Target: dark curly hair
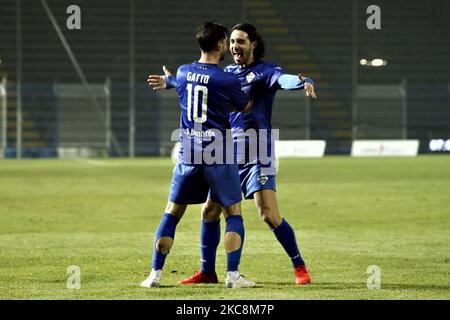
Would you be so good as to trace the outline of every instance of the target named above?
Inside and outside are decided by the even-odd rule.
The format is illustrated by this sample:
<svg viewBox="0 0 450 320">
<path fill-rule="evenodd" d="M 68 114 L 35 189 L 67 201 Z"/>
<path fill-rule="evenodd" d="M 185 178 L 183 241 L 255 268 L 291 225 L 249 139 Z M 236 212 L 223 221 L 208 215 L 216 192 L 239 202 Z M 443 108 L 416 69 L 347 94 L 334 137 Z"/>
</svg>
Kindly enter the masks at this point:
<svg viewBox="0 0 450 320">
<path fill-rule="evenodd" d="M 253 56 L 256 61 L 260 60 L 264 57 L 265 49 L 265 43 L 263 38 L 254 25 L 247 23 L 239 23 L 232 28 L 232 31 L 237 30 L 241 31 L 246 32 L 251 42 L 255 41 L 258 43 L 257 44 L 253 52 Z"/>
</svg>

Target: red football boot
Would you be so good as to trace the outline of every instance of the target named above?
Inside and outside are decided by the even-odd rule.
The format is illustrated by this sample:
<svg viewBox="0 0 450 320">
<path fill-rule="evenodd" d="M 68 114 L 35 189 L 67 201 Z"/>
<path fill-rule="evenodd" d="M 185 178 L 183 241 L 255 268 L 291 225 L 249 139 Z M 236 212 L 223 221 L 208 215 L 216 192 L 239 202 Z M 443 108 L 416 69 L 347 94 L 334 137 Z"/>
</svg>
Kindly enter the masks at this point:
<svg viewBox="0 0 450 320">
<path fill-rule="evenodd" d="M 306 266 L 299 266 L 294 269 L 295 273 L 295 283 L 299 285 L 311 284 L 311 277 L 309 272 Z"/>
<path fill-rule="evenodd" d="M 178 284 L 187 284 L 206 283 L 218 283 L 218 278 L 216 273 L 214 272 L 195 272 L 195 274 L 194 275 L 187 278 L 178 282 Z"/>
</svg>

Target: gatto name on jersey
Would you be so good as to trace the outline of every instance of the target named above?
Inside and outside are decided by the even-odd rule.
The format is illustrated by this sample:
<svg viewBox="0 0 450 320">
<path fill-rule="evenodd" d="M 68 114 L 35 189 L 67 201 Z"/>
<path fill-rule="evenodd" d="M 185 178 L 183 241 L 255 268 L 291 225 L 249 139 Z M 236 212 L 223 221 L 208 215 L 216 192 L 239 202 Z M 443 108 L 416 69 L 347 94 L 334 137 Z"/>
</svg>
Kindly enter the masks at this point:
<svg viewBox="0 0 450 320">
<path fill-rule="evenodd" d="M 199 83 L 207 84 L 209 80 L 210 76 L 205 74 L 188 72 L 186 77 L 187 81 L 191 81 Z"/>
</svg>

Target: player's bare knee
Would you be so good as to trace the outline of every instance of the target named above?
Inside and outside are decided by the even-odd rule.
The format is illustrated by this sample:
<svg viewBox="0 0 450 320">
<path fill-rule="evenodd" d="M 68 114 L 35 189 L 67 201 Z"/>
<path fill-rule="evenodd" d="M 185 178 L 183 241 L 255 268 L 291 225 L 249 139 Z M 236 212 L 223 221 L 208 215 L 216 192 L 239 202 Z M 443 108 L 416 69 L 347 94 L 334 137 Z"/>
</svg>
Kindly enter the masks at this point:
<svg viewBox="0 0 450 320">
<path fill-rule="evenodd" d="M 280 217 L 274 212 L 268 208 L 263 208 L 265 209 L 260 210 L 260 214 L 263 220 L 269 227 L 273 229 L 277 227 L 281 222 L 281 217 Z"/>
<path fill-rule="evenodd" d="M 178 218 L 179 219 L 181 219 L 184 214 L 187 207 L 187 205 L 183 204 L 177 204 L 169 201 L 166 206 L 165 211 L 165 212 L 170 214 Z"/>
<path fill-rule="evenodd" d="M 207 204 L 202 207 L 202 219 L 205 221 L 210 222 L 217 221 L 220 217 L 221 212 L 222 210 L 220 206 L 210 205 Z"/>
<path fill-rule="evenodd" d="M 170 237 L 162 237 L 157 240 L 155 247 L 157 251 L 163 254 L 168 254 L 173 244 L 174 239 Z"/>
<path fill-rule="evenodd" d="M 263 219 L 266 224 L 272 229 L 276 228 L 276 223 L 272 217 L 268 216 L 263 216 Z"/>
<path fill-rule="evenodd" d="M 242 215 L 241 206 L 240 202 L 223 208 L 224 209 L 224 213 L 225 217 L 230 216 L 238 215 Z"/>
<path fill-rule="evenodd" d="M 224 241 L 226 252 L 229 253 L 233 252 L 237 250 L 241 247 L 242 241 L 241 237 L 238 233 L 234 232 L 230 231 L 232 232 L 226 232 Z"/>
</svg>

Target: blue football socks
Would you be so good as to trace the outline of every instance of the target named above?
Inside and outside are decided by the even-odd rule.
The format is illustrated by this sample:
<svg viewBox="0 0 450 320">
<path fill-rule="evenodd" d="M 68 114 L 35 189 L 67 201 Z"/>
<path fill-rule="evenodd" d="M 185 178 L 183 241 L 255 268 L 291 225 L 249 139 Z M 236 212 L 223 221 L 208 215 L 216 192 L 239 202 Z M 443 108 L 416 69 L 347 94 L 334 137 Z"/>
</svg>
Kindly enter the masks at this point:
<svg viewBox="0 0 450 320">
<path fill-rule="evenodd" d="M 244 228 L 242 216 L 235 215 L 233 216 L 228 216 L 226 219 L 226 232 L 235 232 L 240 236 L 241 240 L 241 246 L 236 250 L 227 254 L 227 271 L 238 271 L 238 268 L 240 261 L 244 239 Z"/>
<path fill-rule="evenodd" d="M 216 253 L 220 240 L 220 220 L 212 221 L 213 222 L 202 221 L 201 226 L 201 272 L 215 272 L 216 257 Z"/>
<path fill-rule="evenodd" d="M 162 270 L 164 265 L 167 254 L 163 254 L 156 249 L 156 245 L 158 240 L 163 237 L 170 237 L 174 240 L 176 226 L 180 220 L 178 218 L 168 213 L 164 213 L 156 232 L 155 236 L 153 256 L 152 259 L 152 268 L 155 270 Z"/>
<path fill-rule="evenodd" d="M 287 221 L 283 219 L 280 225 L 273 230 L 274 234 L 285 250 L 291 259 L 294 268 L 296 267 L 305 265 L 305 264 L 300 254 L 299 248 L 298 248 L 294 231 Z"/>
</svg>

